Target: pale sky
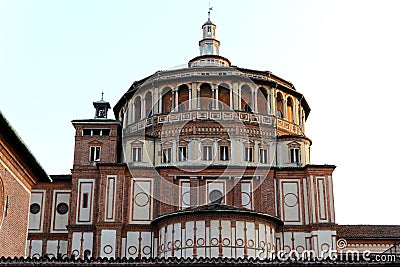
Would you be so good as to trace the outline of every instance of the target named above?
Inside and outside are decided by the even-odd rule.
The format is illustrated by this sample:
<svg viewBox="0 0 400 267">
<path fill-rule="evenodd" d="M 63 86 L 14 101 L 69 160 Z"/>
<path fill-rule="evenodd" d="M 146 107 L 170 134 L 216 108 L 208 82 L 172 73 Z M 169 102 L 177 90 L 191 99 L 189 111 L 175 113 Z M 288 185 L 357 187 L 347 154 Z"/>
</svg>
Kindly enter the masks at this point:
<svg viewBox="0 0 400 267">
<path fill-rule="evenodd" d="M 312 110 L 307 123 L 307 136 L 312 139 L 311 162 L 315 164 L 333 164 L 337 166 L 333 175 L 335 196 L 336 217 L 338 224 L 400 224 L 398 211 L 400 180 L 398 171 L 400 143 L 397 139 L 400 91 L 398 80 L 400 68 L 399 1 L 228 1 L 213 1 L 212 21 L 217 25 L 217 37 L 221 42 L 220 54 L 230 59 L 233 65 L 256 70 L 268 70 L 293 83 L 298 91 L 304 94 Z M 199 55 L 198 42 L 202 38 L 201 25 L 206 21 L 209 1 L 170 1 L 34 0 L 0 0 L 0 109 L 48 173 L 53 174 L 69 174 L 73 163 L 74 130 L 70 120 L 94 117 L 92 102 L 100 99 L 102 90 L 112 107 L 134 81 L 139 80 L 159 70 L 163 70 L 182 64 Z"/>
</svg>

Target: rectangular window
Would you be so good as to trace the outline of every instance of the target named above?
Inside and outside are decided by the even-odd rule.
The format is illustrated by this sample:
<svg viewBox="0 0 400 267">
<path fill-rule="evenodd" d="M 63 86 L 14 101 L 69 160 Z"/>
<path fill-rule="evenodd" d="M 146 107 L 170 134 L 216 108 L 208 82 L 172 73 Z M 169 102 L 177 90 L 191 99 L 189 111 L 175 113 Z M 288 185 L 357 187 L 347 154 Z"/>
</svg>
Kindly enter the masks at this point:
<svg viewBox="0 0 400 267">
<path fill-rule="evenodd" d="M 209 161 L 212 160 L 212 146 L 203 146 L 203 160 Z"/>
<path fill-rule="evenodd" d="M 110 129 L 83 129 L 83 135 L 86 136 L 109 136 L 110 132 Z"/>
<path fill-rule="evenodd" d="M 293 163 L 298 163 L 300 162 L 299 155 L 299 148 L 290 148 L 290 162 Z"/>
<path fill-rule="evenodd" d="M 267 163 L 268 161 L 268 150 L 266 149 L 260 149 L 260 163 Z"/>
<path fill-rule="evenodd" d="M 185 147 L 179 147 L 178 152 L 179 153 L 178 156 L 178 160 L 181 161 L 186 161 L 187 157 L 187 147 L 183 146 Z"/>
<path fill-rule="evenodd" d="M 229 146 L 220 146 L 220 159 L 221 161 L 225 161 L 229 160 Z"/>
<path fill-rule="evenodd" d="M 99 146 L 93 146 L 91 147 L 90 148 L 90 161 L 100 161 L 100 155 L 101 147 Z"/>
<path fill-rule="evenodd" d="M 171 161 L 171 148 L 165 148 L 164 150 L 163 148 L 162 158 L 162 162 L 165 163 L 170 163 Z"/>
<path fill-rule="evenodd" d="M 83 193 L 82 196 L 82 208 L 88 208 L 88 193 Z"/>
<path fill-rule="evenodd" d="M 253 148 L 249 147 L 246 147 L 245 150 L 245 161 L 249 161 L 249 162 L 253 161 Z"/>
<path fill-rule="evenodd" d="M 132 161 L 135 162 L 141 162 L 142 160 L 142 148 L 138 148 L 134 147 L 133 149 L 132 147 Z"/>
</svg>

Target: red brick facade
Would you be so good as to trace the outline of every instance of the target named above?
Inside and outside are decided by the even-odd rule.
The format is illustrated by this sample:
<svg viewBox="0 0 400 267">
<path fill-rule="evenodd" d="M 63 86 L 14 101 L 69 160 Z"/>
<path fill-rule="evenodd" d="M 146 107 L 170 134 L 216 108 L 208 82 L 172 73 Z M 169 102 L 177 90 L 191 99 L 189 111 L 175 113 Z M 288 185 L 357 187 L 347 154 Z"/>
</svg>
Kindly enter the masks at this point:
<svg viewBox="0 0 400 267">
<path fill-rule="evenodd" d="M 27 235 L 27 230 L 29 209 L 30 193 L 32 186 L 39 181 L 43 181 L 50 180 L 46 174 L 14 131 L 0 112 L 0 209 L 0 255 L 5 256 L 25 256 L 25 247 Z"/>
</svg>

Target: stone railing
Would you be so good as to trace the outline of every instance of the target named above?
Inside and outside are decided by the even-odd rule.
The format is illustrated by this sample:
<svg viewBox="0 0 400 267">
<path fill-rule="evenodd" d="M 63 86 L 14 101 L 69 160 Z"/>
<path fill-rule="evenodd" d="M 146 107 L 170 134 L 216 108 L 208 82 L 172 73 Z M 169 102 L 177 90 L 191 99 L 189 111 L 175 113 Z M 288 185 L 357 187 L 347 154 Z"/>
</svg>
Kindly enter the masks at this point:
<svg viewBox="0 0 400 267">
<path fill-rule="evenodd" d="M 169 123 L 179 123 L 183 124 L 190 121 L 204 121 L 209 120 L 219 122 L 228 125 L 235 122 L 239 123 L 238 127 L 243 124 L 254 124 L 266 127 L 276 127 L 280 131 L 286 132 L 289 134 L 304 135 L 300 126 L 280 118 L 276 118 L 272 115 L 265 115 L 257 114 L 241 111 L 217 110 L 208 111 L 204 110 L 191 110 L 193 111 L 176 112 L 172 112 L 168 114 L 157 114 L 153 116 L 128 125 L 124 130 L 124 134 L 128 135 L 144 129 L 153 125 L 156 126 Z"/>
</svg>

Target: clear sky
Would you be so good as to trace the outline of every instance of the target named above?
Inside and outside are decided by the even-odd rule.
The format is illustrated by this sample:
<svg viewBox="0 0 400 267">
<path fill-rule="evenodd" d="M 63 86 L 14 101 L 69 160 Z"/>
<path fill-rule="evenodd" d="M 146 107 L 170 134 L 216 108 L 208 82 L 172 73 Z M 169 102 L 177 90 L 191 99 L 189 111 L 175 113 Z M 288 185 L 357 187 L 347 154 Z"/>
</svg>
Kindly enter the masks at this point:
<svg viewBox="0 0 400 267">
<path fill-rule="evenodd" d="M 217 37 L 221 42 L 220 54 L 230 59 L 234 65 L 257 70 L 267 70 L 294 83 L 296 89 L 304 94 L 312 110 L 307 123 L 307 135 L 312 139 L 311 162 L 317 164 L 333 164 L 338 166 L 333 175 L 337 222 L 341 224 L 400 224 L 400 216 L 398 212 L 400 177 L 398 170 L 400 158 L 400 143 L 397 139 L 400 127 L 398 123 L 400 91 L 398 80 L 400 68 L 399 1 L 227 1 L 213 1 L 212 21 L 217 24 Z M 159 70 L 163 70 L 182 64 L 199 54 L 198 42 L 201 38 L 201 26 L 206 20 L 209 1 L 170 1 L 34 0 L 0 0 L 0 109 L 48 173 L 59 174 L 70 173 L 73 159 L 74 131 L 70 121 L 74 119 L 92 118 L 94 114 L 92 102 L 100 99 L 102 90 L 112 107 L 134 81 L 139 80 Z"/>
</svg>

